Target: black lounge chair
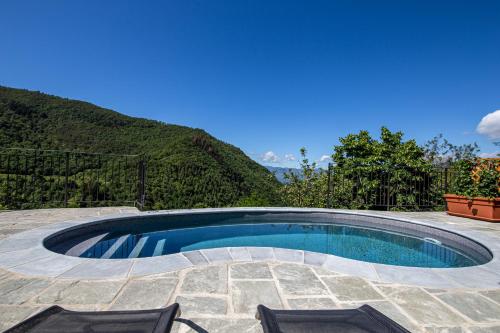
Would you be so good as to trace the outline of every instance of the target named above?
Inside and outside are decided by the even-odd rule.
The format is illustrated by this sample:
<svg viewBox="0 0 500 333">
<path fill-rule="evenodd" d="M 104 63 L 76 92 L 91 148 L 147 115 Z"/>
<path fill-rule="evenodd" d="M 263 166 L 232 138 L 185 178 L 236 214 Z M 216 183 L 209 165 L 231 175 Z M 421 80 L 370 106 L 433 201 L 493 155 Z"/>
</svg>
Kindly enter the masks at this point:
<svg viewBox="0 0 500 333">
<path fill-rule="evenodd" d="M 410 332 L 380 312 L 368 305 L 364 305 L 356 309 L 336 310 L 272 310 L 262 305 L 258 305 L 257 319 L 260 319 L 265 333 L 333 333 L 337 332 L 352 333 L 410 333 Z"/>
<path fill-rule="evenodd" d="M 29 318 L 4 332 L 7 333 L 104 333 L 125 333 L 161 333 L 170 332 L 174 319 L 180 314 L 179 305 L 177 303 L 162 309 L 130 311 L 111 311 L 89 312 L 70 311 L 58 306 L 53 306 Z"/>
</svg>

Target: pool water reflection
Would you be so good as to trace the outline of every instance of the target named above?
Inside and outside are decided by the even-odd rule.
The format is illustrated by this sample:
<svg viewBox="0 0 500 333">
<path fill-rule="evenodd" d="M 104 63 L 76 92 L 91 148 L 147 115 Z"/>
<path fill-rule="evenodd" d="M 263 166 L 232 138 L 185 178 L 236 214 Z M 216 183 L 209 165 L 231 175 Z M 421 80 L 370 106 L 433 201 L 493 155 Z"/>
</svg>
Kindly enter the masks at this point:
<svg viewBox="0 0 500 333">
<path fill-rule="evenodd" d="M 252 246 L 285 248 L 324 253 L 363 261 L 393 265 L 440 268 L 451 267 L 463 267 L 477 265 L 477 261 L 458 250 L 441 244 L 432 240 L 383 230 L 346 225 L 294 223 L 260 223 L 258 224 L 243 224 L 210 226 L 191 228 L 154 231 L 142 233 L 124 234 L 110 232 L 97 235 L 68 250 L 66 254 L 89 258 L 130 258 L 149 257 L 209 248 Z"/>
</svg>

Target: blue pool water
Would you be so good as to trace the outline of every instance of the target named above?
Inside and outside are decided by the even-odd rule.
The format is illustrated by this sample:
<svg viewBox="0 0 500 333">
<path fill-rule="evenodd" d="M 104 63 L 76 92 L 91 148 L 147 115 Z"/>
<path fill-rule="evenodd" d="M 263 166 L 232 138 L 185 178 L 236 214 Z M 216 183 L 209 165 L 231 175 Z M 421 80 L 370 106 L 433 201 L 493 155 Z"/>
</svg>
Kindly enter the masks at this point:
<svg viewBox="0 0 500 333">
<path fill-rule="evenodd" d="M 281 223 L 260 223 L 252 224 L 217 225 L 188 228 L 179 228 L 168 230 L 154 230 L 142 233 L 106 232 L 98 234 L 67 250 L 67 254 L 90 258 L 132 258 L 157 256 L 187 251 L 223 247 L 239 247 L 244 246 L 275 247 L 319 252 L 363 261 L 393 265 L 442 268 L 447 267 L 463 267 L 477 265 L 478 262 L 461 251 L 442 244 L 436 241 L 384 230 L 349 225 L 333 224 Z"/>
</svg>

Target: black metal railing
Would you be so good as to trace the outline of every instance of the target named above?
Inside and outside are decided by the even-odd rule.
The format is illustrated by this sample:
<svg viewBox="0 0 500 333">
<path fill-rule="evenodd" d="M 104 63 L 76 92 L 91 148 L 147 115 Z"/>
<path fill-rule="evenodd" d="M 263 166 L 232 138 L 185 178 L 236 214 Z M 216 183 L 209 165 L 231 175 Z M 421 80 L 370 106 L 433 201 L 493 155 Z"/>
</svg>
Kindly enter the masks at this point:
<svg viewBox="0 0 500 333">
<path fill-rule="evenodd" d="M 434 168 L 424 171 L 418 171 L 405 168 L 392 168 L 388 170 L 380 170 L 360 169 L 344 170 L 330 165 L 327 172 L 326 206 L 332 208 L 349 208 L 391 210 L 395 209 L 410 210 L 419 210 L 442 209 L 446 206 L 443 196 L 449 189 L 453 176 L 453 171 L 447 168 Z"/>
<path fill-rule="evenodd" d="M 132 205 L 142 209 L 195 208 L 200 202 L 209 207 L 227 206 L 232 202 L 236 202 L 243 192 L 243 179 L 238 175 L 223 178 L 210 177 L 210 168 L 203 164 L 173 165 L 162 159 L 147 158 L 142 155 L 128 155 L 100 154 L 66 151 L 2 148 L 0 152 L 0 209 L 15 209 L 61 207 L 87 207 L 121 205 Z M 424 172 L 401 168 L 392 168 L 388 170 L 376 170 L 368 168 L 355 168 L 347 170 L 330 166 L 327 171 L 327 181 L 313 191 L 315 198 L 309 202 L 296 201 L 296 206 L 360 209 L 396 210 L 431 210 L 444 208 L 443 194 L 447 192 L 453 178 L 453 171 L 446 169 L 430 169 Z M 306 188 L 304 193 L 298 194 L 310 197 Z"/>
<path fill-rule="evenodd" d="M 0 150 L 0 208 L 7 209 L 39 208 L 50 207 L 84 207 L 118 205 L 135 205 L 140 207 L 144 206 L 145 172 L 146 165 L 143 157 L 139 155 L 127 155 L 99 154 L 65 151 L 5 148 Z"/>
</svg>

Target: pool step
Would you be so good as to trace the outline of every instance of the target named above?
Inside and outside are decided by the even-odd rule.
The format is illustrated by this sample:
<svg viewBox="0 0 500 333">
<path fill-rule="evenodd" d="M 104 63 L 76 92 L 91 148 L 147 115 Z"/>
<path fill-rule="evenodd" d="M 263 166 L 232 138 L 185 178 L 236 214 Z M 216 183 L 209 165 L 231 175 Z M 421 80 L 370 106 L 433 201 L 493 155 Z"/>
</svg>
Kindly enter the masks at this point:
<svg viewBox="0 0 500 333">
<path fill-rule="evenodd" d="M 103 259 L 107 259 L 111 258 L 116 251 L 120 248 L 127 239 L 127 238 L 131 236 L 130 234 L 122 236 L 116 240 L 113 244 L 101 257 Z"/>
<path fill-rule="evenodd" d="M 150 237 L 146 236 L 141 238 L 140 239 L 132 250 L 129 255 L 128 258 L 135 258 L 139 257 L 140 253 L 144 247 L 144 246 L 149 238 Z"/>
<path fill-rule="evenodd" d="M 163 240 L 158 241 L 156 245 L 155 249 L 153 253 L 153 256 L 158 256 L 162 255 L 165 244 L 165 239 L 161 239 Z"/>
<path fill-rule="evenodd" d="M 75 256 L 77 257 L 84 256 L 85 253 L 90 250 L 91 251 L 100 241 L 106 237 L 109 233 L 103 233 L 105 234 L 98 235 L 78 243 L 65 252 L 66 255 Z"/>
</svg>

